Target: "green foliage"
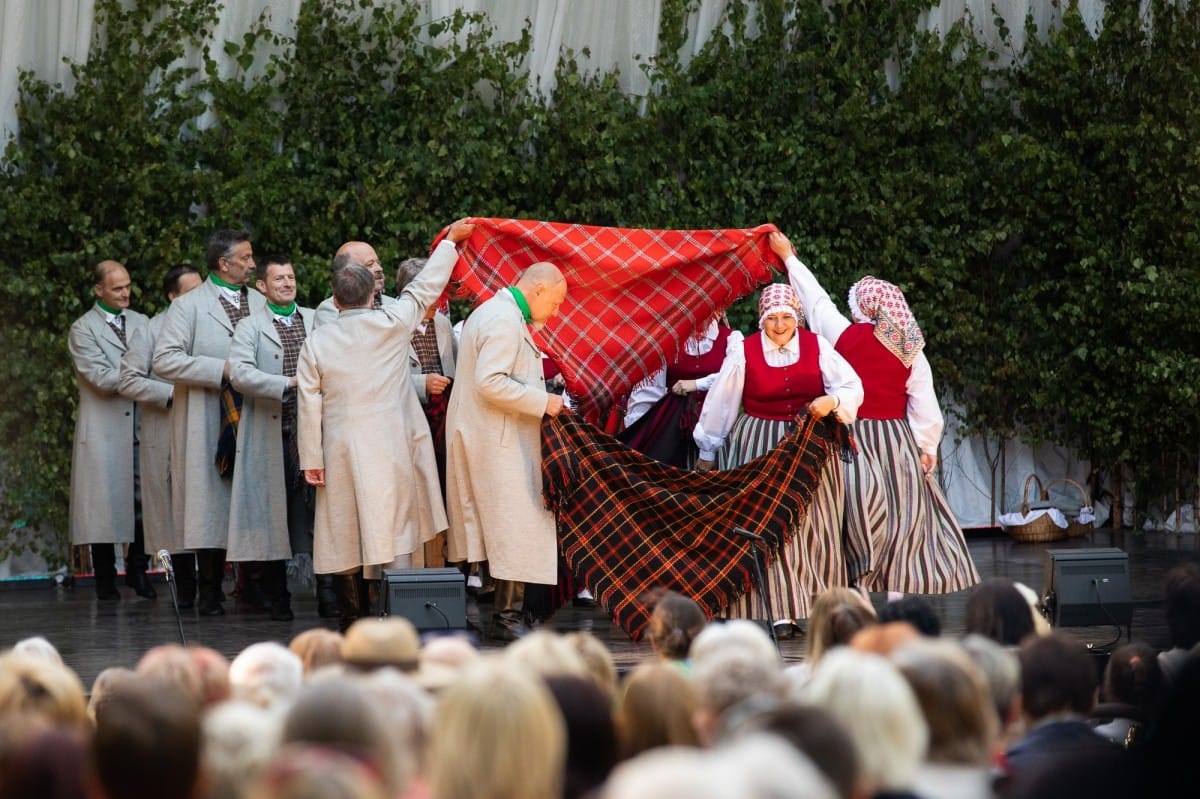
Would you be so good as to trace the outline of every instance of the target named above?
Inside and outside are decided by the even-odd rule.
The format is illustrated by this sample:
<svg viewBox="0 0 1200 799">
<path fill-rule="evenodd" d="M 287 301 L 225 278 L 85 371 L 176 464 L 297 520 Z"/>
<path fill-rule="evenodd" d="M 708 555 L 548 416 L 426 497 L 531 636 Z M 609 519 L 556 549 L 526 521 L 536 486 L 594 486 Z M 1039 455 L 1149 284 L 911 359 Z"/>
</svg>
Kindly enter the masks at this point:
<svg viewBox="0 0 1200 799">
<path fill-rule="evenodd" d="M 65 330 L 91 304 L 90 267 L 104 257 L 121 259 L 134 277 L 134 307 L 153 313 L 165 304 L 156 288 L 167 265 L 201 261 L 203 242 L 216 226 L 252 229 L 256 251 L 289 253 L 296 264 L 303 298 L 313 305 L 325 295 L 330 254 L 346 239 L 367 239 L 390 264 L 425 251 L 440 227 L 458 215 L 512 216 L 630 227 L 690 228 L 780 225 L 836 300 L 864 273 L 900 284 L 920 320 L 939 387 L 964 407 L 968 434 L 1064 443 L 1092 461 L 1097 471 L 1132 468 L 1142 502 L 1175 492 L 1181 474 L 1195 476 L 1200 429 L 1196 306 L 1200 296 L 1200 155 L 1191 132 L 1200 129 L 1200 6 L 1150 0 L 1151 29 L 1138 16 L 1139 3 L 1109 3 L 1099 36 L 1088 30 L 1073 3 L 1006 68 L 961 24 L 937 35 L 918 32 L 931 0 L 766 0 L 757 4 L 732 3 L 712 37 L 691 57 L 687 25 L 696 0 L 664 1 L 658 54 L 641 65 L 652 87 L 645 98 L 623 93 L 617 73 L 584 71 L 575 53 L 562 53 L 553 88 L 532 85 L 525 64 L 531 41 L 495 42 L 488 19 L 461 11 L 423 24 L 416 0 L 312 0 L 303 4 L 294 37 L 281 37 L 260 23 L 237 41 L 210 43 L 221 0 L 97 0 L 97 42 L 68 89 L 22 75 L 19 137 L 8 142 L 0 166 L 0 293 L 9 315 L 0 343 L 20 355 L 0 367 L 9 400 L 0 405 L 0 503 L 3 526 L 21 525 L 0 554 L 30 546 L 62 563 L 75 389 L 65 347 Z M 751 297 L 730 310 L 734 325 L 748 330 L 756 319 Z M 221 47 L 234 66 L 220 67 L 207 47 Z"/>
</svg>

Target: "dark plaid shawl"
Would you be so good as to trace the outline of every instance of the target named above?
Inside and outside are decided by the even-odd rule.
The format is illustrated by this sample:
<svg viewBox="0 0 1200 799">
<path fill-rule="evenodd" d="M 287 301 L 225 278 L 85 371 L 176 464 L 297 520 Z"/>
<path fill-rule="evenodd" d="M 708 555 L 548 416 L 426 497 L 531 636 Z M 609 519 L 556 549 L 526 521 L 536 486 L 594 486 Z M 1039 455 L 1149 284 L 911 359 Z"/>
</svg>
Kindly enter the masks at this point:
<svg viewBox="0 0 1200 799">
<path fill-rule="evenodd" d="M 567 565 L 635 641 L 641 638 L 649 619 L 648 594 L 657 588 L 670 588 L 693 598 L 710 614 L 719 613 L 754 584 L 756 553 L 752 542 L 733 533 L 737 526 L 764 537 L 771 559 L 796 530 L 818 483 L 821 469 L 831 454 L 853 446 L 848 429 L 830 416 L 820 421 L 806 415 L 770 453 L 736 469 L 701 473 L 668 466 L 630 449 L 575 414 L 565 413 L 543 423 L 543 470 L 545 503 L 556 513 L 560 546 Z"/>
</svg>

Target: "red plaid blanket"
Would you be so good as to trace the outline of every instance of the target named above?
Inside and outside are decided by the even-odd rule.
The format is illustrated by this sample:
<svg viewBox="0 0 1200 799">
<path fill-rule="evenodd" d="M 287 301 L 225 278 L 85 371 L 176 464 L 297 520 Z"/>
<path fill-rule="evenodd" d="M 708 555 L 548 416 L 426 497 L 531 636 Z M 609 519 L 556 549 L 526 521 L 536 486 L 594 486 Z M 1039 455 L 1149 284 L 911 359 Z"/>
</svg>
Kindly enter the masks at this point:
<svg viewBox="0 0 1200 799">
<path fill-rule="evenodd" d="M 545 260 L 559 265 L 568 283 L 568 295 L 559 313 L 537 336 L 538 344 L 557 361 L 578 411 L 591 422 L 602 419 L 614 402 L 645 376 L 673 361 L 682 343 L 701 323 L 770 280 L 777 261 L 766 240 L 774 225 L 764 225 L 751 229 L 705 230 L 655 230 L 612 228 L 523 220 L 475 218 L 476 231 L 461 245 L 451 281 L 452 295 L 479 303 L 515 282 L 526 266 Z"/>
<path fill-rule="evenodd" d="M 828 456 L 854 447 L 848 429 L 829 416 L 821 420 L 801 416 L 795 429 L 768 454 L 735 469 L 702 473 L 674 468 L 636 452 L 574 414 L 564 413 L 543 423 L 543 471 L 545 503 L 556 513 L 560 546 L 567 565 L 635 641 L 641 638 L 649 619 L 648 595 L 656 588 L 670 588 L 693 598 L 711 614 L 718 613 L 755 583 L 754 543 L 733 533 L 737 526 L 763 537 L 772 559 L 799 525 Z"/>
</svg>

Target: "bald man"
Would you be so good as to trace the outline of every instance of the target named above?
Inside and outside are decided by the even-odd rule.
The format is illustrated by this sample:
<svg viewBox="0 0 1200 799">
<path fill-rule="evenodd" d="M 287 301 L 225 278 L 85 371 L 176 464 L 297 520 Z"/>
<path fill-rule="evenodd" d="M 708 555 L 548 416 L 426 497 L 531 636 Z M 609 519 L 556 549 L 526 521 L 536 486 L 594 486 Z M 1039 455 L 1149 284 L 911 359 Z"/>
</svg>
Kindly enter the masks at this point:
<svg viewBox="0 0 1200 799">
<path fill-rule="evenodd" d="M 556 416 L 563 408 L 563 396 L 546 391 L 541 354 L 531 335 L 557 313 L 567 291 L 566 281 L 556 265 L 543 262 L 530 266 L 516 283 L 480 305 L 466 320 L 460 338 L 455 387 L 447 411 L 447 471 L 446 500 L 449 525 L 449 560 L 474 562 L 487 561 L 496 584 L 491 637 L 505 642 L 523 635 L 525 583 L 555 584 L 558 579 L 555 516 L 543 506 L 540 433 L 543 416 Z"/>
<path fill-rule="evenodd" d="M 384 295 L 385 281 L 385 273 L 379 257 L 373 247 L 365 242 L 357 241 L 347 241 L 335 252 L 335 262 L 344 263 L 354 263 L 365 267 L 370 271 L 374 280 L 374 288 L 370 308 L 377 310 L 381 309 L 386 305 L 391 305 L 397 302 L 396 298 Z M 339 312 L 331 295 L 316 307 L 313 323 L 314 328 L 336 319 Z M 338 255 L 346 258 L 338 259 Z"/>
<path fill-rule="evenodd" d="M 148 559 L 145 554 L 141 520 L 136 501 L 137 413 L 135 402 L 118 394 L 121 360 L 131 339 L 146 334 L 149 318 L 130 309 L 131 280 L 123 264 L 107 259 L 93 268 L 93 290 L 96 300 L 91 309 L 71 325 L 68 342 L 79 394 L 72 460 L 69 523 L 72 544 L 90 546 L 97 596 L 101 600 L 121 599 L 115 584 L 115 545 L 132 544 L 126 560 L 126 581 L 140 597 L 154 598 L 156 593 L 146 577 Z"/>
</svg>

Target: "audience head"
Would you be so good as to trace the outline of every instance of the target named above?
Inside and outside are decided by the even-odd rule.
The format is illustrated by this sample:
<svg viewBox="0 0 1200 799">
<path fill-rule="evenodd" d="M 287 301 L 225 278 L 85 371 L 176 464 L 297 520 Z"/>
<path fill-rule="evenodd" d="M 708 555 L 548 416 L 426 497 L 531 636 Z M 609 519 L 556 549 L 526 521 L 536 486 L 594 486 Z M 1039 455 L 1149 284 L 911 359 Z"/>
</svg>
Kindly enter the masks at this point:
<svg viewBox="0 0 1200 799">
<path fill-rule="evenodd" d="M 232 692 L 229 675 L 230 669 L 230 661 L 225 655 L 210 647 L 193 645 L 189 645 L 188 649 L 200 674 L 205 706 L 212 706 L 231 698 Z"/>
<path fill-rule="evenodd" d="M 687 676 L 670 664 L 650 661 L 639 664 L 625 677 L 618 701 L 615 718 L 622 759 L 628 759 L 651 749 L 666 746 L 698 746 L 700 741 L 694 722 L 698 704 L 694 687 Z"/>
<path fill-rule="evenodd" d="M 908 621 L 891 621 L 893 622 L 871 624 L 858 631 L 851 640 L 849 646 L 858 651 L 886 656 L 890 656 L 895 649 L 921 636 L 916 627 Z"/>
<path fill-rule="evenodd" d="M 22 728 L 14 741 L 0 742 L 0 796 L 25 799 L 82 799 L 90 795 L 87 778 L 90 759 L 90 731 L 80 726 L 60 726 L 44 721 L 28 720 L 15 716 L 5 720 L 2 724 L 20 724 Z M 0 736 L 7 737 L 7 730 Z"/>
<path fill-rule="evenodd" d="M 601 786 L 618 760 L 617 736 L 613 716 L 612 694 L 601 687 L 591 677 L 565 676 L 551 676 L 544 680 L 564 719 L 567 739 L 566 765 L 564 775 L 564 799 L 578 799 Z"/>
<path fill-rule="evenodd" d="M 860 762 L 860 772 L 871 793 L 910 790 L 927 747 L 929 733 L 918 702 L 910 686 L 893 664 L 883 657 L 840 646 L 824 656 L 798 698 L 825 708 L 841 721 L 855 742 Z"/>
<path fill-rule="evenodd" d="M 356 676 L 368 698 L 385 720 L 386 732 L 391 736 L 392 770 L 401 792 L 406 791 L 413 781 L 425 772 L 429 742 L 435 715 L 435 699 L 409 676 L 393 668 L 381 668 L 364 675 Z"/>
<path fill-rule="evenodd" d="M 1200 563 L 1188 562 L 1177 565 L 1168 571 L 1164 585 L 1164 606 L 1166 621 L 1172 647 L 1192 650 L 1200 641 Z"/>
<path fill-rule="evenodd" d="M 12 651 L 17 654 L 21 654 L 43 659 L 57 665 L 65 665 L 57 649 L 44 636 L 32 636 L 19 641 L 13 646 Z"/>
<path fill-rule="evenodd" d="M 192 701 L 197 709 L 203 705 L 205 697 L 205 687 L 200 668 L 192 654 L 186 647 L 178 644 L 161 644 L 150 649 L 141 657 L 136 666 L 135 670 L 139 677 L 155 679 L 173 684 Z"/>
<path fill-rule="evenodd" d="M 134 670 L 124 667 L 114 666 L 102 670 L 97 676 L 93 682 L 90 694 L 88 698 L 87 711 L 89 717 L 94 724 L 97 710 L 108 698 L 113 686 L 126 681 L 138 679 L 138 675 Z"/>
<path fill-rule="evenodd" d="M 590 677 L 591 673 L 587 663 L 577 647 L 561 635 L 545 630 L 535 630 L 507 646 L 500 657 L 508 662 L 510 668 L 524 670 L 543 677 L 569 675 L 573 676 Z"/>
<path fill-rule="evenodd" d="M 421 648 L 419 634 L 412 622 L 401 616 L 359 618 L 344 633 L 341 645 L 341 659 L 349 667 L 362 671 L 370 671 L 380 668 L 394 668 L 406 673 L 413 673 L 418 669 Z"/>
<path fill-rule="evenodd" d="M 230 664 L 229 677 L 233 697 L 267 708 L 285 705 L 296 696 L 303 682 L 303 666 L 298 656 L 280 643 L 272 641 L 265 641 L 249 645 L 236 656 Z"/>
<path fill-rule="evenodd" d="M 817 766 L 841 799 L 853 799 L 861 794 L 861 778 L 856 745 L 848 730 L 829 710 L 819 706 L 791 701 L 783 701 L 749 714 L 728 733 L 731 739 L 755 731 L 773 734 L 788 742 Z"/>
<path fill-rule="evenodd" d="M 41 656 L 10 652 L 0 656 L 0 717 L 22 714 L 41 717 L 55 724 L 66 726 L 87 726 L 88 720 L 84 688 L 77 675 L 67 666 L 55 663 Z"/>
<path fill-rule="evenodd" d="M 998 577 L 986 579 L 972 588 L 967 599 L 965 625 L 967 633 L 978 633 L 1005 645 L 1018 646 L 1025 637 L 1035 632 L 1033 612 L 1025 598 L 1010 579 Z"/>
<path fill-rule="evenodd" d="M 240 799 L 274 755 L 279 746 L 281 715 L 277 710 L 271 711 L 246 701 L 233 699 L 216 705 L 205 712 L 202 721 L 202 761 L 209 787 L 207 799 Z"/>
<path fill-rule="evenodd" d="M 708 618 L 699 604 L 691 598 L 672 590 L 664 590 L 654 601 L 646 636 L 658 657 L 670 660 L 684 660 L 688 658 L 691 644 L 708 623 Z"/>
<path fill-rule="evenodd" d="M 980 669 L 987 680 L 994 710 L 1003 736 L 1011 737 L 1019 733 L 1021 717 L 1020 664 L 1015 650 L 984 636 L 972 633 L 965 636 L 961 641 L 964 651 Z"/>
<path fill-rule="evenodd" d="M 941 633 L 941 620 L 933 606 L 925 597 L 914 593 L 886 602 L 878 612 L 878 622 L 885 623 L 896 621 L 906 621 L 913 625 L 924 637 L 938 637 Z"/>
<path fill-rule="evenodd" d="M 415 676 L 417 683 L 425 690 L 435 694 L 452 684 L 458 679 L 462 672 L 480 657 L 480 652 L 472 642 L 462 635 L 442 635 L 429 638 L 421 647 L 418 670 Z"/>
<path fill-rule="evenodd" d="M 819 594 L 814 601 L 807 625 L 808 643 L 806 661 L 814 665 L 830 649 L 836 646 L 849 644 L 855 634 L 876 622 L 874 610 L 858 592 L 845 587 L 833 587 Z"/>
<path fill-rule="evenodd" d="M 344 638 L 339 632 L 321 627 L 315 627 L 301 632 L 292 638 L 287 647 L 299 658 L 306 677 L 324 667 L 342 663 L 341 648 Z"/>
<path fill-rule="evenodd" d="M 702 658 L 695 660 L 691 673 L 692 682 L 695 687 L 698 701 L 694 722 L 702 743 L 711 744 L 721 736 L 728 711 L 742 703 L 763 695 L 777 700 L 785 695 L 788 683 L 778 661 L 758 658 L 754 653 L 738 649 L 728 649 L 724 651 L 708 653 Z"/>
<path fill-rule="evenodd" d="M 374 766 L 347 752 L 314 745 L 295 744 L 283 747 L 270 761 L 245 795 L 246 799 L 390 799 L 396 795 L 388 791 Z"/>
<path fill-rule="evenodd" d="M 92 742 L 92 757 L 94 771 L 107 799 L 142 799 L 149 796 L 192 797 L 202 795 L 200 760 L 201 732 L 198 702 L 176 682 L 153 677 L 130 681 L 121 681 L 112 686 L 108 700 L 97 707 L 96 726 Z"/>
<path fill-rule="evenodd" d="M 322 746 L 343 751 L 371 765 L 381 774 L 390 795 L 396 795 L 406 787 L 401 785 L 402 776 L 392 746 L 394 739 L 387 727 L 387 722 L 377 704 L 359 680 L 342 675 L 333 674 L 314 678 L 303 686 L 284 715 L 281 734 L 282 744 L 305 744 Z"/>
<path fill-rule="evenodd" d="M 779 653 L 768 632 L 752 621 L 739 619 L 708 624 L 694 640 L 689 652 L 694 663 L 700 661 L 712 654 L 732 649 L 736 649 L 744 652 L 758 661 L 780 665 Z"/>
<path fill-rule="evenodd" d="M 1117 648 L 1110 656 L 1104 672 L 1101 689 L 1101 696 L 1104 702 L 1135 706 L 1151 714 L 1157 711 L 1165 689 L 1164 677 L 1154 648 L 1143 642 L 1131 642 Z"/>
<path fill-rule="evenodd" d="M 1054 632 L 1047 636 L 1028 636 L 1018 650 L 1021 672 L 1022 707 L 1026 718 L 1033 722 L 1048 716 L 1063 713 L 1088 714 L 1093 709 L 1097 688 L 1096 668 L 1084 645 L 1060 632 Z"/>
<path fill-rule="evenodd" d="M 923 713 L 929 732 L 929 742 L 926 758 L 930 762 L 953 765 L 987 766 L 997 745 L 999 727 L 986 677 L 957 642 L 920 638 L 898 648 L 892 655 L 892 660 L 912 688 Z"/>
<path fill-rule="evenodd" d="M 700 749 L 669 747 L 656 749 L 622 762 L 613 772 L 600 795 L 600 799 L 754 799 L 751 788 L 736 770 L 724 770 L 714 767 L 711 753 Z"/>
<path fill-rule="evenodd" d="M 566 758 L 566 725 L 551 693 L 540 678 L 502 657 L 484 659 L 464 672 L 460 679 L 440 694 L 429 757 L 429 777 L 433 796 L 439 799 L 473 799 L 481 795 L 481 785 L 489 799 L 561 799 Z"/>
<path fill-rule="evenodd" d="M 612 654 L 599 638 L 587 631 L 575 631 L 564 634 L 564 638 L 575 648 L 585 663 L 589 676 L 608 697 L 611 704 L 616 695 L 618 684 L 618 673 Z"/>
</svg>

